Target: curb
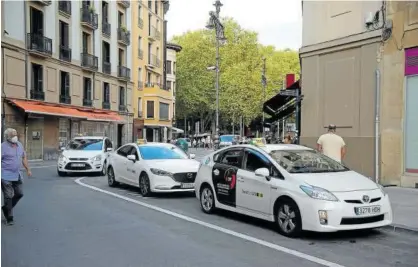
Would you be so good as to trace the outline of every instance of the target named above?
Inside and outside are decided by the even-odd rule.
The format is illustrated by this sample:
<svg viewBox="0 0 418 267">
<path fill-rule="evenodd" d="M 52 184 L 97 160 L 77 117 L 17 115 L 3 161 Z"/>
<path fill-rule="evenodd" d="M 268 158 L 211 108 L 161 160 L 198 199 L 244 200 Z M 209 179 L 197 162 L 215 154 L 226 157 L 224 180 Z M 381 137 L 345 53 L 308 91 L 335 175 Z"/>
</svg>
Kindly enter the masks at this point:
<svg viewBox="0 0 418 267">
<path fill-rule="evenodd" d="M 400 232 L 412 234 L 418 235 L 418 229 L 416 228 L 409 227 L 402 225 L 397 224 L 394 224 L 390 225 L 382 227 L 382 229 L 390 230 L 396 232 Z"/>
</svg>

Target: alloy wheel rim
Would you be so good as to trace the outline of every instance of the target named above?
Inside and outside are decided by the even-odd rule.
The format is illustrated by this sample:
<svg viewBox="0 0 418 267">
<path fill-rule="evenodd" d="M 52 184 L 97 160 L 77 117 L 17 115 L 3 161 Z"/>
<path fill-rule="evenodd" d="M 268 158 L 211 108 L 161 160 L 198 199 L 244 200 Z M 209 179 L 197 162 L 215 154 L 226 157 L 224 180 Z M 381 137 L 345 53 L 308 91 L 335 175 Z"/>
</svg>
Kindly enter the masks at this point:
<svg viewBox="0 0 418 267">
<path fill-rule="evenodd" d="M 144 177 L 142 177 L 141 180 L 141 192 L 143 195 L 147 194 L 148 191 L 146 178 Z"/>
<path fill-rule="evenodd" d="M 285 204 L 280 207 L 278 214 L 278 222 L 280 227 L 285 233 L 289 233 L 293 232 L 296 227 L 296 223 L 295 220 L 296 216 L 295 211 L 291 209 L 289 205 Z"/>
<path fill-rule="evenodd" d="M 108 175 L 108 181 L 109 185 L 113 185 L 114 183 L 113 171 L 111 170 L 109 170 Z"/>
<path fill-rule="evenodd" d="M 213 204 L 213 196 L 211 191 L 207 188 L 205 188 L 202 193 L 201 200 L 202 207 L 203 207 L 205 211 L 209 211 L 212 208 Z"/>
</svg>

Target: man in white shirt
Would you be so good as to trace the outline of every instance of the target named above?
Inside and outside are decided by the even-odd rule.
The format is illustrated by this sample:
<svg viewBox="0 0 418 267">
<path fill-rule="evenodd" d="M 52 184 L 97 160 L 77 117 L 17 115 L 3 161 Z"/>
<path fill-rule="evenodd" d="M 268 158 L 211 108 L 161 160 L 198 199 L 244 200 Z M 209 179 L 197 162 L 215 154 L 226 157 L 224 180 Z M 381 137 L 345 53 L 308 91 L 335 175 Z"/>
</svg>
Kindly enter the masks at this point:
<svg viewBox="0 0 418 267">
<path fill-rule="evenodd" d="M 341 163 L 341 162 L 344 157 L 346 153 L 346 145 L 342 137 L 336 134 L 336 126 L 331 124 L 328 127 L 328 133 L 324 134 L 320 136 L 317 142 L 317 150 L 336 161 Z"/>
</svg>

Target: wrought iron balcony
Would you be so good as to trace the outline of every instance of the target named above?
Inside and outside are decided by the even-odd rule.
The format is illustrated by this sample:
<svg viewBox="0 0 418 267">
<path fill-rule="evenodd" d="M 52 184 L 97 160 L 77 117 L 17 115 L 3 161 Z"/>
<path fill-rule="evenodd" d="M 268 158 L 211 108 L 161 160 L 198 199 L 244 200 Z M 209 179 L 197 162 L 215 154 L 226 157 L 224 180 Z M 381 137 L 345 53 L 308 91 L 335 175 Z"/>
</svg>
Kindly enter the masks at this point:
<svg viewBox="0 0 418 267">
<path fill-rule="evenodd" d="M 142 18 L 138 17 L 138 27 L 141 29 L 143 29 L 144 23 Z"/>
<path fill-rule="evenodd" d="M 59 12 L 66 16 L 71 16 L 71 1 L 59 1 L 58 8 L 59 6 Z"/>
<path fill-rule="evenodd" d="M 42 56 L 52 56 L 52 39 L 46 37 L 41 34 L 33 33 L 28 33 L 27 36 L 27 43 L 29 52 L 32 53 Z"/>
<path fill-rule="evenodd" d="M 60 95 L 60 103 L 67 104 L 71 104 L 71 96 L 67 95 Z"/>
<path fill-rule="evenodd" d="M 35 2 L 37 2 L 43 5 L 47 6 L 51 5 L 52 1 L 50 0 L 49 1 L 45 0 L 38 0 Z"/>
<path fill-rule="evenodd" d="M 86 7 L 82 7 L 81 10 L 81 24 L 94 30 L 96 30 L 98 27 L 98 14 L 95 13 L 93 8 Z"/>
<path fill-rule="evenodd" d="M 128 68 L 124 66 L 118 66 L 118 77 L 121 78 L 128 80 L 130 79 L 130 71 L 132 71 Z"/>
<path fill-rule="evenodd" d="M 159 68 L 161 65 L 161 61 L 156 55 L 152 54 L 150 54 L 149 57 L 149 61 L 148 63 L 150 66 Z"/>
<path fill-rule="evenodd" d="M 145 83 L 145 87 L 148 88 L 152 88 L 156 85 L 152 82 L 149 82 L 149 81 Z"/>
<path fill-rule="evenodd" d="M 119 111 L 122 112 L 126 112 L 127 110 L 126 105 L 119 105 Z"/>
<path fill-rule="evenodd" d="M 30 97 L 31 99 L 40 100 L 44 101 L 45 99 L 45 93 L 44 91 L 32 89 L 30 92 Z"/>
<path fill-rule="evenodd" d="M 138 50 L 138 57 L 139 59 L 143 59 L 143 50 L 139 49 Z"/>
<path fill-rule="evenodd" d="M 60 46 L 60 52 L 59 50 L 60 54 L 59 52 L 60 59 L 68 62 L 71 62 L 72 54 L 71 48 L 64 46 Z"/>
<path fill-rule="evenodd" d="M 106 74 L 111 74 L 111 63 L 109 62 L 103 61 L 102 68 L 102 72 Z"/>
<path fill-rule="evenodd" d="M 105 21 L 103 21 L 102 24 L 102 31 L 103 35 L 107 36 L 108 37 L 112 36 L 111 35 L 111 24 Z"/>
<path fill-rule="evenodd" d="M 102 102 L 102 108 L 105 109 L 110 109 L 110 105 L 111 107 L 110 102 Z"/>
<path fill-rule="evenodd" d="M 92 100 L 90 99 L 83 99 L 83 106 L 87 106 L 90 107 L 92 106 Z"/>
<path fill-rule="evenodd" d="M 118 28 L 118 42 L 119 42 L 125 45 L 130 45 L 130 32 L 124 28 Z"/>
<path fill-rule="evenodd" d="M 117 1 L 118 3 L 119 4 L 125 8 L 129 8 L 130 6 L 130 1 L 119 0 Z"/>
<path fill-rule="evenodd" d="M 149 34 L 149 38 L 151 41 L 160 40 L 161 36 L 160 30 L 159 32 L 154 26 L 151 26 L 150 32 Z"/>
<path fill-rule="evenodd" d="M 81 53 L 81 66 L 85 68 L 93 71 L 97 71 L 98 69 L 98 57 L 95 56 L 87 53 Z"/>
</svg>

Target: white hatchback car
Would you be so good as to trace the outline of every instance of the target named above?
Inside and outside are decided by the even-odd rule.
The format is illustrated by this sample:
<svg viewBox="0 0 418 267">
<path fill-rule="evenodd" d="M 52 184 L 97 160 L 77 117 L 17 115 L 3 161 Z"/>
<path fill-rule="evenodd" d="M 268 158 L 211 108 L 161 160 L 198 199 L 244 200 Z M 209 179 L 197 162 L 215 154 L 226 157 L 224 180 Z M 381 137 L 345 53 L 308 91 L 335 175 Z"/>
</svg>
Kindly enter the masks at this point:
<svg viewBox="0 0 418 267">
<path fill-rule="evenodd" d="M 120 147 L 116 152 L 111 155 L 108 168 L 108 182 L 109 186 L 114 187 L 119 183 L 123 183 L 138 187 L 140 188 L 140 193 L 144 196 L 148 196 L 154 192 L 171 192 L 194 191 L 194 183 L 199 166 L 199 162 L 194 159 L 194 153 L 189 156 L 176 146 L 171 144 L 161 143 L 155 143 L 139 144 L 131 143 Z"/>
<path fill-rule="evenodd" d="M 96 172 L 102 175 L 106 174 L 107 165 L 109 153 L 113 151 L 113 144 L 107 137 L 87 136 L 80 136 L 82 137 L 77 137 L 70 141 L 67 147 L 63 148 L 57 163 L 57 171 L 59 176 L 64 176 L 69 173 L 73 173 Z"/>
<path fill-rule="evenodd" d="M 266 145 L 262 147 L 251 145 L 236 145 L 217 151 L 202 159 L 195 183 L 196 196 L 200 201 L 202 209 L 205 213 L 212 213 L 217 208 L 232 211 L 270 221 L 275 222 L 280 233 L 286 236 L 293 237 L 299 235 L 302 230 L 325 232 L 374 228 L 390 225 L 392 221 L 392 212 L 389 198 L 381 186 L 364 176 L 349 169 L 343 165 L 307 147 L 295 145 Z"/>
</svg>

